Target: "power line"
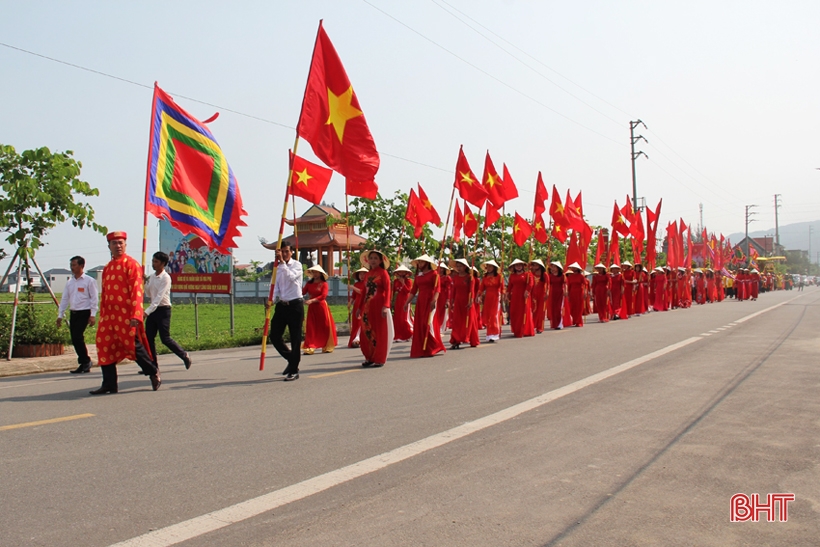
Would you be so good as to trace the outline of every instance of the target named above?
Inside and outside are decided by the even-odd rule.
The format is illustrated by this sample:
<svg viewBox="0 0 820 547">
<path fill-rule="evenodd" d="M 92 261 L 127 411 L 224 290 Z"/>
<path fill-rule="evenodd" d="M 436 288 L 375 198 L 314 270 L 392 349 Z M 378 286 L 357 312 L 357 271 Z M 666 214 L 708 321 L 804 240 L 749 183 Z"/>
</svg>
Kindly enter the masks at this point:
<svg viewBox="0 0 820 547">
<path fill-rule="evenodd" d="M 506 82 L 475 64 L 467 60 L 433 40 L 367 0 L 362 0 L 363 2 L 430 43 L 467 65 L 507 88 L 522 96 L 536 104 L 576 125 L 585 129 L 620 146 L 625 146 L 622 142 L 610 137 L 591 128 L 550 107 L 546 104 Z"/>
</svg>

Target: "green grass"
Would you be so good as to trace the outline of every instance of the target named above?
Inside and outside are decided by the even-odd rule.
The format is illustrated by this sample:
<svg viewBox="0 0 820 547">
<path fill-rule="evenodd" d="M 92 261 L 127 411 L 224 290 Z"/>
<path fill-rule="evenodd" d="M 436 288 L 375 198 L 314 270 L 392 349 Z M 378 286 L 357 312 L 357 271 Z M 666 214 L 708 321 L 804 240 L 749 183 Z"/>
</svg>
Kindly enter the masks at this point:
<svg viewBox="0 0 820 547">
<path fill-rule="evenodd" d="M 172 309 L 171 336 L 185 349 L 191 351 L 256 345 L 261 343 L 265 317 L 264 304 L 235 304 L 235 324 L 234 337 L 230 331 L 230 306 L 226 304 L 208 304 L 198 304 L 199 326 L 199 338 L 196 337 L 194 304 L 174 305 Z M 57 307 L 37 303 L 37 312 L 46 321 L 56 321 Z M 343 305 L 330 305 L 335 322 L 339 323 L 347 321 L 347 307 Z M 91 327 L 86 330 L 85 337 L 87 343 L 95 343 L 96 327 Z M 64 322 L 62 329 L 65 335 L 65 343 L 71 344 L 67 326 Z M 157 338 L 157 351 L 161 354 L 169 352 Z M 37 294 L 36 301 L 50 301 L 49 295 Z M 0 301 L 13 301 L 13 295 L 2 294 Z M 4 308 L 11 312 L 11 305 L 3 304 Z"/>
</svg>

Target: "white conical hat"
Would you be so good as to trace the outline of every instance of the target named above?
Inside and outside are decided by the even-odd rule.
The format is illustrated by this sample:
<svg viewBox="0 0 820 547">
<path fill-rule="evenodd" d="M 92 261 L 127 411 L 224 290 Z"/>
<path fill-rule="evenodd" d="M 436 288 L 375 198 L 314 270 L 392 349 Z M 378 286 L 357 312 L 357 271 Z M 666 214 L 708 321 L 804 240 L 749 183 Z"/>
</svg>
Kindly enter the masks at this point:
<svg viewBox="0 0 820 547">
<path fill-rule="evenodd" d="M 508 269 L 513 267 L 514 266 L 519 264 L 524 265 L 526 265 L 526 263 L 525 263 L 519 259 L 515 259 L 509 264 Z"/>
<path fill-rule="evenodd" d="M 403 272 L 408 273 L 412 273 L 412 271 L 404 265 L 402 264 L 397 267 L 394 271 L 394 273 L 398 273 Z"/>
<path fill-rule="evenodd" d="M 451 269 L 449 265 L 443 261 L 439 263 L 438 267 L 441 268 L 445 268 L 443 269 L 449 270 Z"/>
<path fill-rule="evenodd" d="M 621 266 L 627 266 L 632 267 L 632 263 L 628 261 L 622 261 L 621 264 Z"/>
<path fill-rule="evenodd" d="M 363 266 L 369 265 L 368 258 L 371 253 L 375 253 L 379 254 L 382 258 L 383 263 L 385 268 L 388 268 L 390 264 L 389 258 L 381 251 L 374 249 L 364 251 L 360 256 L 360 259 Z"/>
<path fill-rule="evenodd" d="M 610 266 L 610 270 L 612 270 L 614 268 L 621 269 L 621 266 L 618 264 L 614 263 Z"/>
<path fill-rule="evenodd" d="M 574 268 L 580 270 L 582 270 L 582 268 L 578 262 L 574 262 L 567 267 L 569 268 Z"/>
<path fill-rule="evenodd" d="M 465 258 L 460 258 L 458 259 L 452 260 L 452 258 L 450 263 L 452 268 L 454 268 L 456 263 L 464 265 L 467 269 L 469 272 L 471 269 L 470 265 Z"/>
<path fill-rule="evenodd" d="M 546 268 L 543 262 L 539 259 L 534 259 L 530 261 L 530 264 L 535 264 L 539 265 L 542 269 L 546 270 Z"/>
<path fill-rule="evenodd" d="M 496 268 L 497 270 L 501 268 L 500 267 L 495 260 L 489 260 L 485 262 L 484 261 L 483 266 L 492 266 Z"/>
<path fill-rule="evenodd" d="M 602 263 L 599 263 L 595 265 L 594 266 L 595 269 L 601 268 L 605 270 L 606 270 L 606 266 Z"/>
<path fill-rule="evenodd" d="M 323 277 L 326 281 L 328 279 L 328 275 L 320 265 L 316 265 L 312 267 L 307 269 L 308 272 L 319 272 Z"/>
<path fill-rule="evenodd" d="M 425 253 L 417 258 L 411 261 L 412 266 L 417 267 L 419 262 L 426 262 L 432 265 L 430 267 L 435 267 L 437 261 Z"/>
<path fill-rule="evenodd" d="M 353 272 L 357 274 L 360 273 L 365 273 L 369 272 L 369 269 L 364 267 L 363 267 Z"/>
<path fill-rule="evenodd" d="M 563 267 L 562 263 L 559 261 L 553 261 L 549 264 L 554 265 L 563 271 L 564 268 Z"/>
</svg>

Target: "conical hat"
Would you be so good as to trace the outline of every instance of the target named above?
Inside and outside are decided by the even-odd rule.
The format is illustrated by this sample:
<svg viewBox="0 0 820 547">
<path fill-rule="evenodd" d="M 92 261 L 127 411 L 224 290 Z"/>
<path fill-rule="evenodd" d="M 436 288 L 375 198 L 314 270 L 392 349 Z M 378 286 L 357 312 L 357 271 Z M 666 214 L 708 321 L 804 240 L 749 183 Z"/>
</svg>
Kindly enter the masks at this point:
<svg viewBox="0 0 820 547">
<path fill-rule="evenodd" d="M 524 265 L 526 265 L 526 263 L 525 263 L 519 259 L 515 259 L 509 264 L 508 269 L 510 269 L 514 266 L 519 264 Z"/>
<path fill-rule="evenodd" d="M 307 269 L 308 272 L 319 272 L 323 277 L 326 281 L 328 279 L 328 275 L 320 265 L 316 265 L 312 267 Z"/>
<path fill-rule="evenodd" d="M 431 267 L 435 267 L 436 263 L 435 259 L 426 254 L 424 254 L 419 257 L 411 261 L 411 265 L 417 267 L 419 262 L 425 262 L 430 263 Z"/>
<path fill-rule="evenodd" d="M 599 263 L 594 266 L 595 269 L 601 268 L 605 270 L 606 270 L 606 266 L 602 263 Z"/>
<path fill-rule="evenodd" d="M 443 268 L 449 271 L 450 270 L 451 270 L 450 266 L 446 263 L 442 261 L 443 262 L 440 262 L 438 266 L 439 268 Z"/>
<path fill-rule="evenodd" d="M 385 268 L 388 268 L 390 264 L 388 257 L 382 252 L 373 248 L 372 250 L 366 250 L 360 255 L 360 259 L 363 266 L 369 266 L 368 257 L 371 253 L 375 253 L 379 254 L 382 258 Z"/>
<path fill-rule="evenodd" d="M 408 273 L 412 273 L 412 271 L 408 268 L 402 264 L 403 265 L 398 266 L 394 271 L 394 273 L 403 273 L 401 272 Z"/>
<path fill-rule="evenodd" d="M 530 261 L 530 265 L 532 264 L 536 264 L 540 266 L 542 269 L 546 270 L 546 268 L 543 262 L 539 259 L 534 259 Z"/>
<path fill-rule="evenodd" d="M 627 266 L 632 267 L 632 263 L 628 261 L 622 261 L 621 264 L 621 266 Z"/>
<path fill-rule="evenodd" d="M 364 267 L 363 267 L 353 272 L 356 274 L 361 273 L 365 273 L 369 272 L 369 269 Z"/>
<path fill-rule="evenodd" d="M 574 262 L 568 266 L 568 268 L 572 268 L 580 270 L 583 270 L 578 262 Z"/>
<path fill-rule="evenodd" d="M 614 264 L 614 263 L 610 266 L 610 270 L 615 269 L 621 269 L 621 266 L 618 264 Z"/>
<path fill-rule="evenodd" d="M 549 263 L 551 264 L 549 265 L 553 265 L 557 267 L 562 271 L 564 270 L 562 263 L 559 261 L 553 261 Z"/>
<path fill-rule="evenodd" d="M 467 261 L 467 260 L 463 258 L 452 260 L 451 258 L 450 264 L 451 268 L 455 268 L 455 264 L 460 264 L 464 265 L 467 269 L 469 272 L 471 268 L 470 265 Z"/>
<path fill-rule="evenodd" d="M 500 267 L 496 262 L 495 260 L 490 260 L 483 263 L 483 266 L 492 266 L 496 268 L 497 271 Z"/>
</svg>

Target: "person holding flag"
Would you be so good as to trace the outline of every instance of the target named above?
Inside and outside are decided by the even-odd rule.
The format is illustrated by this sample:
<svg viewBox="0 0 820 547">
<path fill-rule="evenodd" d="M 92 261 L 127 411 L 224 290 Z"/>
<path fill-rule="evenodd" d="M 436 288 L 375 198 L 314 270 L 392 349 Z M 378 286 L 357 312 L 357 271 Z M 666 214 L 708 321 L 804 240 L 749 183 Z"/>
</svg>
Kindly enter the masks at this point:
<svg viewBox="0 0 820 547">
<path fill-rule="evenodd" d="M 478 331 L 475 326 L 476 322 L 475 311 L 473 303 L 475 297 L 473 280 L 469 263 L 461 257 L 452 262 L 455 272 L 453 279 L 453 289 L 450 303 L 451 325 L 450 349 L 455 350 L 460 349 L 462 343 L 469 343 L 471 347 L 479 346 Z"/>
<path fill-rule="evenodd" d="M 328 275 L 320 265 L 316 265 L 306 270 L 311 277 L 303 287 L 302 294 L 308 298 L 304 302 L 308 307 L 305 323 L 305 334 L 302 346 L 305 355 L 312 355 L 316 349 L 321 349 L 323 353 L 332 353 L 338 343 L 335 323 L 327 303 L 328 287 L 327 279 Z"/>
<path fill-rule="evenodd" d="M 584 327 L 584 322 L 583 308 L 584 302 L 584 286 L 586 279 L 583 270 L 578 262 L 574 262 L 568 266 L 567 279 L 567 289 L 571 319 L 574 326 L 579 327 Z"/>
<path fill-rule="evenodd" d="M 500 329 L 501 299 L 505 292 L 504 279 L 499 273 L 499 266 L 495 260 L 490 260 L 483 263 L 485 274 L 481 281 L 478 297 L 483 305 L 482 310 L 483 322 L 486 327 L 486 342 L 493 343 L 500 339 L 501 327 Z"/>
<path fill-rule="evenodd" d="M 452 296 L 453 281 L 450 272 L 449 266 L 445 263 L 441 262 L 438 269 L 438 275 L 440 286 L 438 297 L 435 309 L 436 322 L 441 330 L 446 329 L 449 320 L 447 314 Z"/>
<path fill-rule="evenodd" d="M 534 281 L 531 300 L 534 329 L 535 334 L 543 333 L 545 321 L 546 309 L 546 300 L 548 279 L 546 273 L 546 269 L 543 262 L 539 259 L 532 259 L 529 265 L 530 272 L 533 277 Z"/>
<path fill-rule="evenodd" d="M 411 290 L 413 286 L 413 281 L 410 277 L 412 273 L 406 266 L 400 265 L 394 271 L 395 278 L 393 282 L 394 306 L 393 324 L 394 336 L 394 341 L 402 342 L 411 340 L 413 337 L 413 323 L 410 308 Z"/>
<path fill-rule="evenodd" d="M 594 302 L 594 307 L 599 319 L 599 322 L 604 323 L 608 322 L 610 318 L 610 305 L 611 279 L 606 272 L 606 265 L 599 263 L 594 266 L 596 272 L 592 278 L 592 291 Z"/>
<path fill-rule="evenodd" d="M 514 337 L 519 338 L 527 336 L 534 336 L 534 330 L 531 299 L 534 282 L 533 276 L 526 269 L 526 263 L 516 258 L 508 267 L 510 271 L 508 286 L 507 298 L 509 305 L 509 318 L 511 330 Z"/>
<path fill-rule="evenodd" d="M 548 280 L 549 286 L 547 300 L 548 317 L 550 324 L 550 328 L 554 330 L 559 330 L 563 328 L 563 305 L 566 294 L 565 278 L 562 265 L 560 261 L 554 261 L 550 263 L 548 274 Z"/>
<path fill-rule="evenodd" d="M 622 318 L 626 319 L 627 317 L 623 308 L 623 300 L 624 282 L 620 265 L 616 264 L 612 264 L 610 267 L 610 284 L 611 306 L 611 316 L 613 320 L 618 320 Z"/>
<path fill-rule="evenodd" d="M 358 348 L 360 343 L 360 336 L 361 326 L 360 313 L 362 298 L 364 293 L 365 285 L 364 279 L 369 269 L 362 267 L 354 273 L 354 282 L 351 288 L 350 298 L 351 306 L 351 324 L 350 335 L 348 345 L 349 348 Z"/>
</svg>

